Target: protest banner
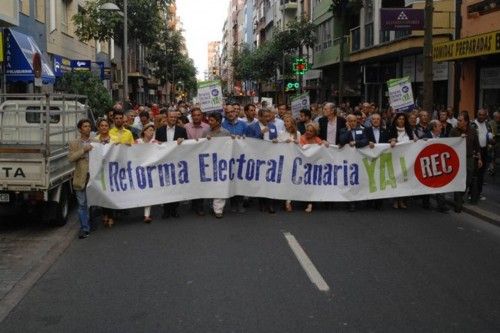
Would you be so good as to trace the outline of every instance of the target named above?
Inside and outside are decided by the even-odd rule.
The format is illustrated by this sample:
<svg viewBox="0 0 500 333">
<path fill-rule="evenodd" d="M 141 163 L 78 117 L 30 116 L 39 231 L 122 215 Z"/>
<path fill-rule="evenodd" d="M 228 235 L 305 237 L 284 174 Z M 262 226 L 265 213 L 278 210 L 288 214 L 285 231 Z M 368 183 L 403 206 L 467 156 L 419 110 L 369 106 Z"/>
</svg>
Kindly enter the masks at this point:
<svg viewBox="0 0 500 333">
<path fill-rule="evenodd" d="M 389 96 L 390 104 L 393 109 L 397 111 L 411 111 L 414 106 L 414 100 L 412 90 L 411 82 L 409 77 L 404 77 L 397 79 L 392 79 L 387 81 Z"/>
<path fill-rule="evenodd" d="M 274 143 L 253 139 L 214 138 L 210 140 L 187 140 L 178 146 L 174 141 L 157 145 L 145 144 L 132 146 L 95 144 L 90 153 L 90 178 L 87 191 L 89 205 L 120 209 L 139 207 L 199 198 L 227 198 L 236 195 L 305 201 L 353 201 L 451 192 L 465 190 L 466 169 L 465 165 L 465 138 L 452 138 L 402 143 L 391 148 L 389 144 L 379 144 L 372 149 L 368 147 L 363 148 L 311 145 L 302 148 L 292 143 Z"/>
<path fill-rule="evenodd" d="M 200 105 L 202 111 L 205 112 L 219 111 L 222 112 L 223 108 L 222 91 L 220 81 L 205 81 L 201 82 L 198 82 L 198 91 L 197 100 Z"/>
<path fill-rule="evenodd" d="M 297 119 L 299 116 L 300 110 L 305 109 L 310 109 L 310 100 L 309 93 L 303 93 L 303 94 L 293 97 L 292 96 L 291 105 L 291 110 L 293 118 Z"/>
</svg>

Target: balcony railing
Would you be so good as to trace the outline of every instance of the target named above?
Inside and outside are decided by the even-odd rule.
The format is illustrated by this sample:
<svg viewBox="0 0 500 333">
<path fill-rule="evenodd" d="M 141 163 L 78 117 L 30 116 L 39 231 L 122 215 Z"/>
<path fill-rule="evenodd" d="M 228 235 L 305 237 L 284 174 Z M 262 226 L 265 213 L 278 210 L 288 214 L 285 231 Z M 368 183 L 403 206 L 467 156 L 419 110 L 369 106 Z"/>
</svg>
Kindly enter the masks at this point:
<svg viewBox="0 0 500 333">
<path fill-rule="evenodd" d="M 398 39 L 403 38 L 407 36 L 411 35 L 411 30 L 397 30 L 399 31 L 395 31 L 395 39 Z"/>
<path fill-rule="evenodd" d="M 350 30 L 351 42 L 351 52 L 354 52 L 360 50 L 361 44 L 360 46 L 361 40 L 361 31 L 360 26 L 357 27 Z"/>
<path fill-rule="evenodd" d="M 369 47 L 373 46 L 374 42 L 374 29 L 373 22 L 370 23 L 366 24 L 365 25 L 365 40 L 364 47 Z"/>
<path fill-rule="evenodd" d="M 390 31 L 385 30 L 381 30 L 380 33 L 380 43 L 389 42 L 390 40 Z"/>
</svg>

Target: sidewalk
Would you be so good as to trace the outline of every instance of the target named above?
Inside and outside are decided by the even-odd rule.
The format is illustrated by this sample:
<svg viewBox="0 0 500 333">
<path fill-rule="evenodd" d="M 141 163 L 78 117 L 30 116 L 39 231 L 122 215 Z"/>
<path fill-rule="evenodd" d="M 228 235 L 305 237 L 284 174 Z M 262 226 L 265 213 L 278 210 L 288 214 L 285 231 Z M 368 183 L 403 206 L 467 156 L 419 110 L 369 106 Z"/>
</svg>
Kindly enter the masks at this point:
<svg viewBox="0 0 500 333">
<path fill-rule="evenodd" d="M 469 203 L 464 203 L 463 211 L 470 214 L 497 225 L 500 226 L 500 168 L 498 168 L 496 173 L 493 177 L 487 174 L 485 176 L 485 183 L 483 186 L 483 192 L 484 200 L 480 200 L 476 206 Z M 453 194 L 447 196 L 448 202 L 452 204 L 453 202 Z"/>
</svg>

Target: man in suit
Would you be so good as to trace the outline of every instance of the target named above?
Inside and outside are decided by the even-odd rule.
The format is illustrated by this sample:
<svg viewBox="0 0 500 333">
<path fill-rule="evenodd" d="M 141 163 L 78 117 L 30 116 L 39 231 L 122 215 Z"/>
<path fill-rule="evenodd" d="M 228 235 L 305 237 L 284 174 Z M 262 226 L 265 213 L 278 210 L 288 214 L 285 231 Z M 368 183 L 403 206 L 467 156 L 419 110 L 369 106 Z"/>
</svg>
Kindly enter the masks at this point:
<svg viewBox="0 0 500 333">
<path fill-rule="evenodd" d="M 327 142 L 332 145 L 339 145 L 339 138 L 341 130 L 346 127 L 346 123 L 345 119 L 341 117 L 337 117 L 335 109 L 335 105 L 332 103 L 326 103 L 323 108 L 324 116 L 318 120 L 319 128 L 319 137 L 323 140 Z"/>
<path fill-rule="evenodd" d="M 369 144 L 368 140 L 362 128 L 358 123 L 357 118 L 353 113 L 347 116 L 346 128 L 341 129 L 339 137 L 339 145 L 348 145 L 352 147 L 361 148 L 365 147 Z M 352 212 L 356 211 L 356 206 L 355 202 L 349 202 L 349 211 Z"/>
<path fill-rule="evenodd" d="M 155 139 L 160 142 L 168 142 L 177 141 L 177 144 L 181 144 L 183 140 L 188 138 L 186 130 L 182 127 L 176 125 L 177 123 L 178 113 L 175 111 L 168 111 L 166 117 L 163 121 L 163 126 L 156 130 Z M 163 218 L 174 217 L 180 217 L 177 210 L 179 205 L 178 201 L 173 203 L 168 203 L 163 205 Z"/>
<path fill-rule="evenodd" d="M 390 135 L 389 131 L 381 126 L 382 120 L 380 113 L 372 113 L 370 119 L 370 127 L 365 127 L 364 131 L 369 143 L 368 144 L 370 148 L 374 148 L 375 144 L 384 143 L 389 143 Z M 383 199 L 378 199 L 376 200 L 372 200 L 368 201 L 368 206 L 372 206 L 377 210 L 382 209 L 383 203 Z M 396 141 L 391 142 L 391 146 L 395 146 Z"/>
</svg>

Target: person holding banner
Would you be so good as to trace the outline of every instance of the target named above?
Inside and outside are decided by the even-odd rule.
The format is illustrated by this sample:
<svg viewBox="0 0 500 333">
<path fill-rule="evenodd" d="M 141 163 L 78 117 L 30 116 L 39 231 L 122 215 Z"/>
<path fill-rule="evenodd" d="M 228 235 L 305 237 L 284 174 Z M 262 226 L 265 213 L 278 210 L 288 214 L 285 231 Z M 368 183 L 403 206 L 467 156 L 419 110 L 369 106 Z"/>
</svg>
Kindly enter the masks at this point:
<svg viewBox="0 0 500 333">
<path fill-rule="evenodd" d="M 287 114 L 285 114 L 283 119 L 285 128 L 286 129 L 278 134 L 277 142 L 284 143 L 293 143 L 298 144 L 300 140 L 301 134 L 297 129 L 297 126 L 292 116 Z M 292 210 L 291 200 L 285 200 L 285 210 L 290 213 Z"/>
<path fill-rule="evenodd" d="M 346 128 L 342 128 L 339 138 L 339 145 L 343 146 L 348 144 L 349 146 L 359 148 L 363 148 L 369 144 L 368 139 L 365 134 L 364 130 L 358 122 L 358 118 L 355 114 L 351 114 L 347 116 Z M 353 202 L 349 202 L 348 208 L 350 212 L 354 212 L 356 209 L 356 204 L 353 200 Z"/>
<path fill-rule="evenodd" d="M 413 134 L 413 132 L 409 125 L 407 115 L 404 113 L 397 113 L 393 121 L 389 131 L 390 135 L 390 141 L 393 146 L 396 143 L 403 143 L 412 141 L 416 139 Z M 406 200 L 405 198 L 395 198 L 393 204 L 393 208 L 398 209 L 407 209 Z"/>
<path fill-rule="evenodd" d="M 299 141 L 300 146 L 302 147 L 306 145 L 316 144 L 320 145 L 324 144 L 327 148 L 330 144 L 326 141 L 321 139 L 318 135 L 318 128 L 316 124 L 315 123 L 311 123 L 307 125 L 306 126 L 306 130 L 304 134 L 305 135 L 300 136 Z M 308 202 L 305 211 L 307 213 L 311 213 L 312 211 L 312 202 Z"/>
<path fill-rule="evenodd" d="M 171 142 L 175 141 L 179 144 L 181 144 L 183 140 L 188 138 L 187 135 L 186 129 L 182 127 L 176 125 L 178 116 L 176 111 L 171 111 L 169 110 L 164 121 L 163 126 L 157 129 L 155 135 L 156 140 L 160 142 Z M 172 203 L 168 203 L 163 205 L 163 218 L 173 217 L 178 218 L 179 216 L 177 209 L 179 205 L 179 202 Z"/>
<path fill-rule="evenodd" d="M 321 140 L 326 141 L 330 144 L 334 145 L 338 144 L 341 129 L 346 127 L 346 122 L 344 118 L 338 117 L 335 110 L 335 105 L 330 102 L 325 104 L 323 108 L 323 114 L 325 115 L 318 120 L 319 127 L 319 131 L 318 135 Z"/>
<path fill-rule="evenodd" d="M 232 135 L 239 137 L 243 137 L 247 135 L 248 127 L 244 122 L 239 120 L 236 112 L 233 106 L 228 103 L 225 108 L 225 118 L 222 124 L 222 128 L 226 129 Z M 245 213 L 246 211 L 243 205 L 243 196 L 234 196 L 230 201 L 233 212 Z"/>
<path fill-rule="evenodd" d="M 228 137 L 232 134 L 227 130 L 221 127 L 222 120 L 222 116 L 218 113 L 214 112 L 208 115 L 208 122 L 211 129 L 204 135 L 209 141 L 213 137 Z M 226 199 L 213 199 L 212 207 L 215 217 L 219 219 L 223 217 L 223 213 L 226 201 Z"/>
<path fill-rule="evenodd" d="M 140 138 L 136 140 L 136 144 L 156 144 L 160 143 L 158 141 L 154 139 L 155 131 L 154 125 L 150 123 L 144 126 L 140 134 Z M 151 213 L 151 206 L 146 206 L 148 207 L 144 207 L 144 223 L 150 223 L 152 222 Z"/>
<path fill-rule="evenodd" d="M 259 122 L 252 125 L 248 127 L 247 134 L 250 137 L 267 141 L 277 140 L 278 132 L 274 124 L 270 122 L 274 116 L 271 110 L 263 108 L 258 111 Z M 267 211 L 271 214 L 275 214 L 274 204 L 274 200 L 267 198 L 259 198 L 259 206 L 261 211 Z"/>
</svg>

